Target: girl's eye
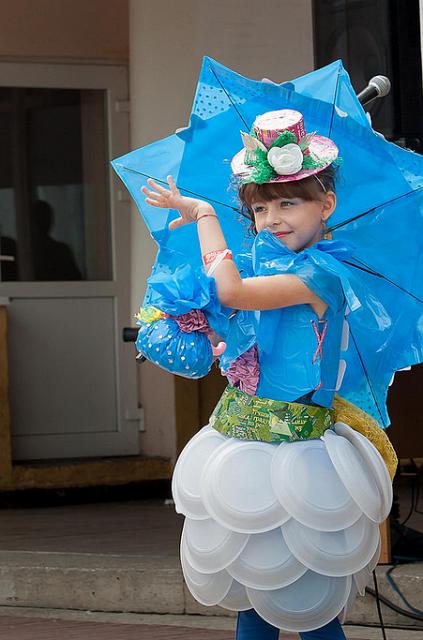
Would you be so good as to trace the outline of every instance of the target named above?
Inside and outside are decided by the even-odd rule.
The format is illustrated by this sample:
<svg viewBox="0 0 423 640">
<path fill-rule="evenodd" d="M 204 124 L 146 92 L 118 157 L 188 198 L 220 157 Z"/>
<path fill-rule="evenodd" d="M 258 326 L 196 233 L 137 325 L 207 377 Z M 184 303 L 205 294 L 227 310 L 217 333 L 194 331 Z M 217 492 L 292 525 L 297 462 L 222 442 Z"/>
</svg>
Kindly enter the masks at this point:
<svg viewBox="0 0 423 640">
<path fill-rule="evenodd" d="M 257 206 L 253 208 L 253 212 L 256 213 L 262 212 L 265 208 L 261 206 Z"/>
<path fill-rule="evenodd" d="M 294 203 L 290 201 L 281 201 L 281 206 L 284 207 L 292 206 Z"/>
</svg>

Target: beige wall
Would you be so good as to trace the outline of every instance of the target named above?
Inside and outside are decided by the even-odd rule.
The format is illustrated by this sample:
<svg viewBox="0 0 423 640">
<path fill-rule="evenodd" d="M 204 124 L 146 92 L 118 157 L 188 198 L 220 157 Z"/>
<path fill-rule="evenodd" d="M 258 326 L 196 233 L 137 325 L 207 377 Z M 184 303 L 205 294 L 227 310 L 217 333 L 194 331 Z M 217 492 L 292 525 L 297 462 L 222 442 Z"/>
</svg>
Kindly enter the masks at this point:
<svg viewBox="0 0 423 640">
<path fill-rule="evenodd" d="M 24 57 L 89 59 L 119 62 L 125 62 L 128 57 L 128 0 L 13 0 L 0 0 L 0 57 Z"/>
<path fill-rule="evenodd" d="M 259 79 L 264 76 L 279 82 L 313 70 L 313 46 L 311 0 L 149 0 L 129 0 L 130 42 L 131 130 L 131 146 L 135 148 L 167 135 L 188 122 L 195 86 L 203 55 L 208 55 L 245 75 Z M 144 363 L 140 368 L 141 397 L 145 408 L 146 431 L 142 436 L 143 452 L 173 456 L 176 451 L 174 383 L 171 376 Z M 143 297 L 146 279 L 150 273 L 156 250 L 134 206 L 132 221 L 132 285 L 132 309 L 136 310 Z"/>
</svg>

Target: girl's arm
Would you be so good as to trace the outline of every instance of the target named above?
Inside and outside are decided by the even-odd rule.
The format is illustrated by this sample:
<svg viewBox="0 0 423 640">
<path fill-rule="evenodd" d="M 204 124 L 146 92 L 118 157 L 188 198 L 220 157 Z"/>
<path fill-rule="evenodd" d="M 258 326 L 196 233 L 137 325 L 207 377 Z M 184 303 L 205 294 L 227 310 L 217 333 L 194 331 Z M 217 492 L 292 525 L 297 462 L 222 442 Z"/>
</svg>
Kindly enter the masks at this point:
<svg viewBox="0 0 423 640">
<path fill-rule="evenodd" d="M 217 294 L 223 305 L 236 309 L 253 310 L 261 310 L 272 309 L 300 304 L 307 304 L 316 305 L 318 315 L 322 315 L 327 305 L 317 296 L 297 277 L 291 274 L 286 274 L 267 276 L 259 276 L 242 279 L 234 262 L 230 260 L 224 260 L 218 266 L 213 274 L 216 284 Z M 221 228 L 217 217 L 205 213 L 201 210 L 197 219 L 197 227 L 202 255 L 214 250 L 219 250 L 227 248 Z"/>
<path fill-rule="evenodd" d="M 248 278 L 242 279 L 234 262 L 230 260 L 223 260 L 213 273 L 218 296 L 223 305 L 234 309 L 257 310 L 273 309 L 300 304 L 311 304 L 320 317 L 328 306 L 317 296 L 298 278 L 294 275 L 286 274 Z M 210 252 L 224 250 L 227 246 L 218 218 L 212 206 L 205 201 L 181 196 L 170 175 L 168 179 L 170 191 L 162 187 L 150 179 L 147 184 L 157 191 L 151 191 L 145 187 L 141 189 L 147 196 L 146 201 L 156 207 L 177 209 L 180 213 L 180 217 L 170 223 L 169 228 L 173 229 L 186 224 L 196 221 L 202 256 Z"/>
</svg>

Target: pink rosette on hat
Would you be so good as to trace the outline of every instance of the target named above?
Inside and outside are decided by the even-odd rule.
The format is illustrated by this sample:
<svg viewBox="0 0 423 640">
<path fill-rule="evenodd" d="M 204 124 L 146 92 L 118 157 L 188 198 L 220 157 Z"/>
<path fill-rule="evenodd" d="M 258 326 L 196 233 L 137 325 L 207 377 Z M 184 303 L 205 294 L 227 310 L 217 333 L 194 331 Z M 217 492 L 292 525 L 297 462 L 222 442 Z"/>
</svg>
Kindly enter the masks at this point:
<svg viewBox="0 0 423 640">
<path fill-rule="evenodd" d="M 315 174 L 327 167 L 338 157 L 338 149 L 334 142 L 328 138 L 312 133 L 307 134 L 305 129 L 303 116 L 300 112 L 288 109 L 283 109 L 262 114 L 257 117 L 249 134 L 241 132 L 244 148 L 234 156 L 231 165 L 232 171 L 244 183 L 254 182 L 258 184 L 273 182 L 283 182 L 299 180 Z"/>
</svg>

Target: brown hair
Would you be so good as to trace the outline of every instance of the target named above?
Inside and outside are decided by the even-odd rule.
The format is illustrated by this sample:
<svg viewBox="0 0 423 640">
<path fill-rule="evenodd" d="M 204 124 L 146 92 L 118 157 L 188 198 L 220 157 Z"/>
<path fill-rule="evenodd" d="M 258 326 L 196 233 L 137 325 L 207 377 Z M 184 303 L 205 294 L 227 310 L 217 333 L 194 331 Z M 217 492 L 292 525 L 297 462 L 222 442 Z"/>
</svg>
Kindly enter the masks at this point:
<svg viewBox="0 0 423 640">
<path fill-rule="evenodd" d="M 251 206 L 253 202 L 262 201 L 268 201 L 281 198 L 300 198 L 307 201 L 319 200 L 326 191 L 335 191 L 335 186 L 337 170 L 336 166 L 330 165 L 317 174 L 317 180 L 315 175 L 310 176 L 301 180 L 284 182 L 273 182 L 261 184 L 251 183 L 243 184 L 238 187 L 238 193 L 241 204 L 241 215 L 251 221 L 250 229 L 255 235 L 257 232 L 255 225 L 253 212 Z M 320 182 L 325 186 L 323 190 Z"/>
</svg>

